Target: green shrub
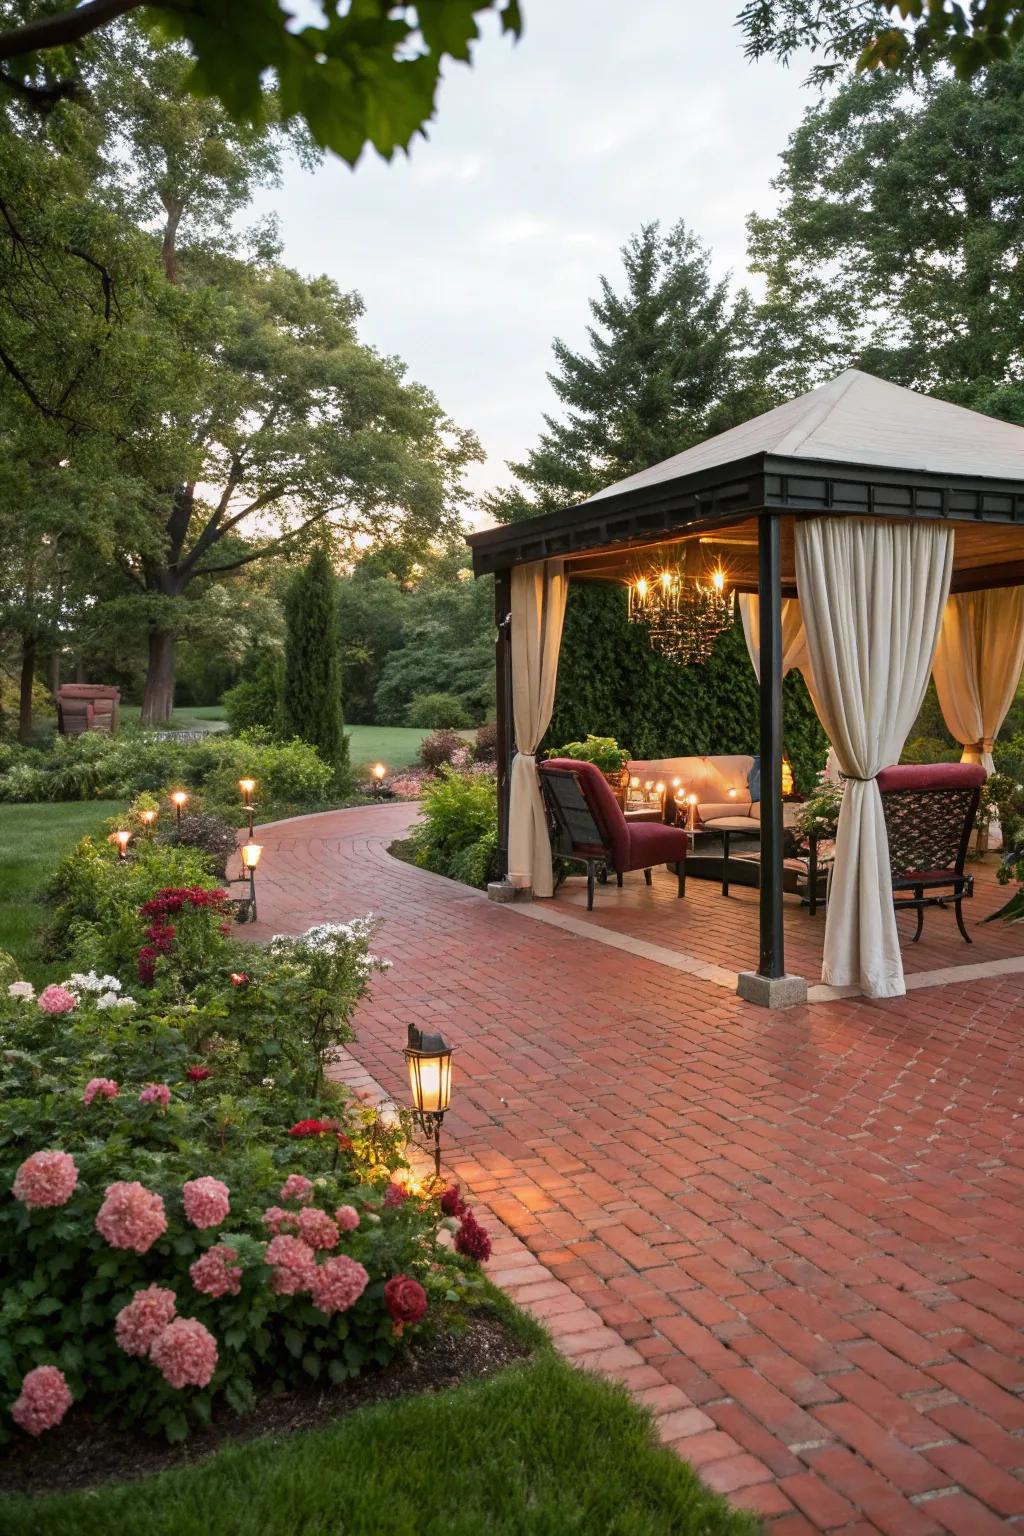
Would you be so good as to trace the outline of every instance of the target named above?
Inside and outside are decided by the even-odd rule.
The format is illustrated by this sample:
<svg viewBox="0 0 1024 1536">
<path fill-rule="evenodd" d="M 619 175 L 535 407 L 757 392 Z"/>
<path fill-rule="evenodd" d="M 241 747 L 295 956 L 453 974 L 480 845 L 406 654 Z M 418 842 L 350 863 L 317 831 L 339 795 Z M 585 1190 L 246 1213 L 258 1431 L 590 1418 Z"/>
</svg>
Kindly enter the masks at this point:
<svg viewBox="0 0 1024 1536">
<path fill-rule="evenodd" d="M 497 802 L 495 778 L 483 773 L 462 775 L 443 765 L 436 778 L 425 783 L 421 805 L 421 819 L 410 835 L 416 863 L 421 867 L 481 887 L 497 877 Z"/>
<path fill-rule="evenodd" d="M 61 862 L 46 891 L 54 910 L 45 935 L 45 949 L 54 958 L 76 957 L 85 966 L 124 975 L 136 975 L 139 951 L 145 942 L 146 921 L 139 915 L 139 907 L 160 889 L 193 887 L 211 889 L 217 886 L 208 855 L 195 848 L 170 846 L 147 838 L 137 838 L 127 859 L 122 861 L 110 844 L 97 844 L 88 836 Z"/>
<path fill-rule="evenodd" d="M 0 949 L 0 994 L 4 993 L 9 985 L 19 980 L 21 975 L 19 967 L 13 956 L 6 951 Z"/>
<path fill-rule="evenodd" d="M 265 645 L 252 646 L 243 661 L 239 681 L 224 694 L 222 702 L 230 728 L 234 733 L 261 728 L 276 738 L 283 734 L 282 696 L 283 692 L 283 658 L 280 652 Z"/>
<path fill-rule="evenodd" d="M 235 825 L 214 812 L 185 812 L 180 820 L 165 820 L 156 833 L 158 841 L 180 847 L 197 849 L 208 856 L 211 872 L 220 880 L 226 879 L 228 859 L 236 852 L 238 840 Z"/>
<path fill-rule="evenodd" d="M 472 721 L 466 708 L 460 699 L 451 694 L 436 692 L 415 695 L 407 707 L 406 716 L 407 724 L 412 727 L 430 729 L 463 729 L 472 725 Z"/>
<path fill-rule="evenodd" d="M 116 738 L 90 732 L 74 738 L 56 738 L 48 753 L 21 756 L 0 778 L 0 800 L 21 802 L 133 798 L 144 792 L 161 796 L 171 785 L 184 784 L 194 793 L 200 791 L 207 807 L 236 808 L 239 802 L 238 779 L 246 775 L 259 779 L 259 796 L 264 803 L 301 804 L 322 802 L 330 793 L 335 779 L 331 768 L 306 741 L 273 741 L 265 731 L 250 731 L 237 736 L 212 734 L 199 741 L 182 741 L 149 732 L 124 732 Z"/>
<path fill-rule="evenodd" d="M 959 761 L 962 749 L 957 745 L 950 743 L 939 738 L 918 736 L 905 744 L 900 760 L 904 764 L 926 764 Z"/>
<path fill-rule="evenodd" d="M 435 772 L 444 765 L 464 768 L 468 766 L 471 754 L 468 744 L 456 731 L 449 729 L 439 729 L 423 739 L 419 749 L 419 759 L 424 768 L 429 772 Z"/>
<path fill-rule="evenodd" d="M 618 773 L 630 758 L 628 750 L 619 747 L 617 741 L 611 737 L 600 737 L 588 734 L 585 741 L 574 741 L 560 747 L 548 749 L 547 756 L 588 762 L 596 765 L 604 774 Z"/>
</svg>

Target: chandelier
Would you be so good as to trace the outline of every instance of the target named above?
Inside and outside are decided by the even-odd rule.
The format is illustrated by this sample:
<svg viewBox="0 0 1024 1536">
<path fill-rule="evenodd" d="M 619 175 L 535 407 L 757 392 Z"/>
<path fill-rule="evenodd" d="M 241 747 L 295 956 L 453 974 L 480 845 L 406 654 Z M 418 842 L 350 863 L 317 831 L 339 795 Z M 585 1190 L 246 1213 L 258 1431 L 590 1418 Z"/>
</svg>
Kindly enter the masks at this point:
<svg viewBox="0 0 1024 1536">
<path fill-rule="evenodd" d="M 628 583 L 628 621 L 646 625 L 650 645 L 662 655 L 683 665 L 707 662 L 718 636 L 732 623 L 732 599 L 726 588 L 725 572 L 718 565 L 706 581 L 689 575 L 680 566 L 649 576 L 639 576 Z"/>
</svg>

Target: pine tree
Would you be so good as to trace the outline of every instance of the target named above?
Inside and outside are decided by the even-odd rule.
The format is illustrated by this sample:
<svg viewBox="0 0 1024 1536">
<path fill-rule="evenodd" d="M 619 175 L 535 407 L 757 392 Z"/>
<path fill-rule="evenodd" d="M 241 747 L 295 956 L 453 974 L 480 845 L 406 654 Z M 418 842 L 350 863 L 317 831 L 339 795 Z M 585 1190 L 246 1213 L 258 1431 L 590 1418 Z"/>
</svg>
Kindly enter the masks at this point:
<svg viewBox="0 0 1024 1536">
<path fill-rule="evenodd" d="M 590 351 L 577 353 L 559 338 L 552 343 L 557 367 L 547 377 L 567 412 L 563 421 L 547 415 L 538 447 L 522 462 L 509 464 L 521 484 L 484 498 L 487 509 L 501 522 L 580 502 L 602 487 L 678 452 L 769 405 L 745 375 L 752 312 L 746 293 L 730 304 L 726 282 L 712 283 L 709 252 L 681 221 L 663 236 L 657 223 L 646 225 L 622 249 L 626 283 L 621 295 L 603 275 L 600 296 L 589 303 L 595 324 L 588 327 Z"/>
<path fill-rule="evenodd" d="M 348 741 L 343 728 L 340 644 L 335 576 L 327 550 L 320 547 L 293 580 L 285 600 L 286 631 L 284 693 L 284 721 L 286 734 L 298 736 L 314 745 L 340 778 L 348 768 Z"/>
</svg>

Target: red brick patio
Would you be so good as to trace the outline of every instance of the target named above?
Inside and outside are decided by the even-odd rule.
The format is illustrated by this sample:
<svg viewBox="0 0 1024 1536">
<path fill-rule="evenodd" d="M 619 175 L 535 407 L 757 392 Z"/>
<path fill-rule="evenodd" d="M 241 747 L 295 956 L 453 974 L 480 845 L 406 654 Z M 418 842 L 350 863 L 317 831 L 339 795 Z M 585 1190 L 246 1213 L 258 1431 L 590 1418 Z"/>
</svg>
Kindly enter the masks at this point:
<svg viewBox="0 0 1024 1536">
<path fill-rule="evenodd" d="M 739 1002 L 727 987 L 540 920 L 390 859 L 385 846 L 410 823 L 412 807 L 384 806 L 317 816 L 263 830 L 258 937 L 373 909 L 386 920 L 377 947 L 395 962 L 360 1015 L 355 1057 L 395 1097 L 405 1096 L 401 1051 L 408 1020 L 436 1022 L 458 1046 L 455 1105 L 446 1122 L 447 1162 L 551 1273 L 548 1278 L 509 1237 L 492 1266 L 496 1278 L 547 1322 L 568 1355 L 626 1381 L 658 1414 L 661 1433 L 713 1486 L 771 1518 L 773 1536 L 818 1532 L 977 1536 L 1024 1527 L 1024 1048 L 1024 976 L 1018 973 L 922 988 L 895 1002 L 842 999 L 775 1014 Z M 666 892 L 599 893 L 596 919 L 613 932 L 657 933 L 658 952 L 710 953 L 704 941 L 723 924 L 726 969 L 750 963 L 755 894 L 729 899 L 694 883 L 685 903 L 673 902 Z M 959 942 L 949 913 L 928 914 L 924 969 L 1019 955 L 1022 929 L 983 929 L 973 952 Z M 555 910 L 589 922 L 569 893 Z M 794 910 L 786 928 L 812 920 Z"/>
</svg>

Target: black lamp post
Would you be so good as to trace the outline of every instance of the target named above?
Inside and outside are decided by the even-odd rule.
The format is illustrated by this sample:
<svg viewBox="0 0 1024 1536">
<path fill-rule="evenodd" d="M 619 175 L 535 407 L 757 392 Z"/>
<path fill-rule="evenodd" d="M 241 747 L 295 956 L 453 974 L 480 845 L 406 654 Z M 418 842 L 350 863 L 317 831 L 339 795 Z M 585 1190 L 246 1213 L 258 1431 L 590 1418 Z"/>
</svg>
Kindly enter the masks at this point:
<svg viewBox="0 0 1024 1536">
<path fill-rule="evenodd" d="M 242 794 L 244 808 L 248 815 L 248 831 L 249 839 L 252 840 L 254 832 L 254 811 L 256 807 L 253 797 L 256 787 L 256 781 L 251 778 L 244 778 L 239 781 L 239 787 Z"/>
<path fill-rule="evenodd" d="M 452 1076 L 451 1061 L 453 1051 L 440 1034 L 426 1034 L 411 1023 L 408 1027 L 408 1044 L 403 1053 L 408 1066 L 414 1117 L 425 1134 L 433 1139 L 436 1182 L 440 1182 L 441 1154 L 440 1139 L 442 1122 L 450 1101 Z"/>
</svg>

